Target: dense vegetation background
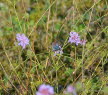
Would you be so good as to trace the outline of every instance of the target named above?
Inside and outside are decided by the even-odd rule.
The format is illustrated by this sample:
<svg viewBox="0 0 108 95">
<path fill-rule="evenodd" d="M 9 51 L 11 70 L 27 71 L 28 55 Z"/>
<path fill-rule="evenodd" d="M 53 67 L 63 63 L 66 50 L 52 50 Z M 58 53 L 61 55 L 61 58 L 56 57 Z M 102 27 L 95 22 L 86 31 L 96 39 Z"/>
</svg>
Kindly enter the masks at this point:
<svg viewBox="0 0 108 95">
<path fill-rule="evenodd" d="M 72 84 L 76 88 L 78 95 L 108 95 L 108 1 L 106 0 L 0 0 L 0 95 L 35 95 L 37 90 L 38 86 L 44 83 L 49 84 L 53 86 L 57 95 L 64 95 L 63 92 L 68 84 Z M 85 46 L 77 46 L 73 44 L 69 44 L 67 40 L 71 31 L 77 32 L 81 37 L 87 41 Z M 30 40 L 30 45 L 26 49 L 22 49 L 21 47 L 17 45 L 16 36 L 17 33 L 24 33 Z M 54 52 L 52 50 L 52 43 L 55 42 L 59 43 L 63 48 L 63 54 L 61 55 L 53 56 Z"/>
</svg>

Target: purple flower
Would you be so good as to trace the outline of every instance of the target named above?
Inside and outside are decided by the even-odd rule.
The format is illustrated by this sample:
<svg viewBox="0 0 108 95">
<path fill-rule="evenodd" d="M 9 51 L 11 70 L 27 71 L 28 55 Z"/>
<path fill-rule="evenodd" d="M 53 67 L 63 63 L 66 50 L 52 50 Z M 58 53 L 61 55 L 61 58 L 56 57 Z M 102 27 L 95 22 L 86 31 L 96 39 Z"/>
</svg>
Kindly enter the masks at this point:
<svg viewBox="0 0 108 95">
<path fill-rule="evenodd" d="M 36 95 L 54 95 L 54 88 L 52 86 L 44 84 L 43 84 L 39 86 L 38 92 L 36 92 Z"/>
<path fill-rule="evenodd" d="M 26 45 L 30 44 L 29 43 L 29 39 L 23 34 L 18 34 L 20 33 L 16 34 L 16 38 L 19 43 L 18 44 L 20 47 L 21 45 L 24 50 L 26 47 Z"/>
<path fill-rule="evenodd" d="M 67 85 L 66 92 L 71 94 L 72 92 L 73 95 L 77 95 L 76 90 L 72 85 L 69 85 L 68 87 Z"/>
<path fill-rule="evenodd" d="M 86 44 L 86 40 L 82 39 L 81 41 L 80 39 L 80 43 L 81 45 L 85 45 Z"/>
<path fill-rule="evenodd" d="M 78 33 L 74 32 L 70 32 L 70 36 L 68 42 L 73 43 L 77 44 L 76 45 L 80 44 L 80 35 L 79 37 Z"/>
<path fill-rule="evenodd" d="M 56 56 L 58 54 L 62 55 L 63 53 L 62 49 L 60 50 L 58 50 L 54 52 L 54 56 Z"/>
</svg>

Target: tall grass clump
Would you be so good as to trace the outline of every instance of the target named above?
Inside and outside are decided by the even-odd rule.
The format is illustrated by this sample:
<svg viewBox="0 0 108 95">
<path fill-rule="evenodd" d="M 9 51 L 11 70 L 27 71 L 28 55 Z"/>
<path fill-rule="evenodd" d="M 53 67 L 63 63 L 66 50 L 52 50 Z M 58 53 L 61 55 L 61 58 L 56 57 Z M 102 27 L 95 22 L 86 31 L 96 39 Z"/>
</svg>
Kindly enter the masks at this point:
<svg viewBox="0 0 108 95">
<path fill-rule="evenodd" d="M 108 1 L 106 0 L 0 0 L 0 95 L 108 95 Z"/>
</svg>

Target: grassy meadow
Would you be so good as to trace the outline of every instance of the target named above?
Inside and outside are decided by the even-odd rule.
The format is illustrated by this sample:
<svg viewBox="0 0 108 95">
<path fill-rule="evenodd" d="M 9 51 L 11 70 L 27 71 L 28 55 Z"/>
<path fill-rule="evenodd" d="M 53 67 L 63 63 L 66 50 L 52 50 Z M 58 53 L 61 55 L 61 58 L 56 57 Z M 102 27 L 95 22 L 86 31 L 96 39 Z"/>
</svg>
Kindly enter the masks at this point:
<svg viewBox="0 0 108 95">
<path fill-rule="evenodd" d="M 68 85 L 72 85 L 76 90 L 77 95 L 108 95 L 108 0 L 0 0 L 0 95 L 53 95 L 53 94 L 36 94 L 40 85 L 47 84 L 53 87 L 54 89 L 54 95 L 75 95 L 74 93 L 65 93 L 66 89 Z M 70 32 L 77 32 L 80 38 L 85 40 L 87 42 L 83 45 L 76 45 L 74 42 L 72 43 L 69 42 Z M 25 47 L 23 41 L 23 48 L 21 42 L 19 45 L 19 41 L 23 38 L 16 38 L 18 34 L 24 34 L 27 45 Z M 60 50 L 63 52 L 56 52 Z"/>
</svg>

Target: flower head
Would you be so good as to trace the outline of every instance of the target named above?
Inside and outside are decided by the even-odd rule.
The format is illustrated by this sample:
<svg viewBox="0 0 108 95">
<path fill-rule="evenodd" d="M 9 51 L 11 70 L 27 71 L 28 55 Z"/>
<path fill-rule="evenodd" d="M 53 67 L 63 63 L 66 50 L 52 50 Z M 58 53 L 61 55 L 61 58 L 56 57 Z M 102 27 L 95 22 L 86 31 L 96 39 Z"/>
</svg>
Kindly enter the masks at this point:
<svg viewBox="0 0 108 95">
<path fill-rule="evenodd" d="M 16 34 L 16 38 L 19 43 L 18 44 L 20 47 L 21 45 L 24 50 L 26 47 L 26 45 L 30 44 L 29 43 L 29 39 L 23 34 L 18 34 L 20 33 Z"/>
<path fill-rule="evenodd" d="M 80 35 L 79 37 L 78 33 L 74 32 L 70 32 L 70 36 L 68 42 L 73 43 L 77 44 L 76 45 L 80 44 Z"/>
<path fill-rule="evenodd" d="M 62 50 L 58 50 L 54 52 L 54 56 L 56 56 L 58 54 L 62 55 L 63 53 L 63 51 Z"/>
<path fill-rule="evenodd" d="M 81 45 L 85 45 L 86 44 L 86 40 L 82 39 L 81 41 L 80 39 L 80 43 Z"/>
<path fill-rule="evenodd" d="M 65 93 L 70 94 L 77 95 L 76 90 L 72 85 L 68 85 L 66 89 Z"/>
<path fill-rule="evenodd" d="M 52 86 L 44 84 L 43 84 L 39 86 L 38 92 L 36 92 L 36 95 L 54 95 L 54 88 Z"/>
</svg>

